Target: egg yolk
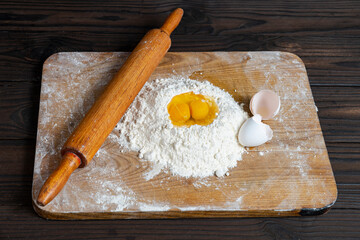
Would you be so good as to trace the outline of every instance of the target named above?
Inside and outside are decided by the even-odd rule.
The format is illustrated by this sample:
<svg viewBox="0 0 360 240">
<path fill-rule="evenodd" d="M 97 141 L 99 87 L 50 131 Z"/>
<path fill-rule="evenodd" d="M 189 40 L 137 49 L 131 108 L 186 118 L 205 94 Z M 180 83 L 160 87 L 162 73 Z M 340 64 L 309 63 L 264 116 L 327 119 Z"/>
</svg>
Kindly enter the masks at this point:
<svg viewBox="0 0 360 240">
<path fill-rule="evenodd" d="M 178 103 L 180 104 L 175 104 L 170 107 L 169 110 L 170 117 L 172 121 L 178 122 L 180 123 L 185 122 L 190 119 L 190 109 L 188 104 L 184 103 Z"/>
<path fill-rule="evenodd" d="M 170 102 L 167 107 L 170 119 L 175 126 L 190 126 L 195 124 L 202 125 L 208 125 L 212 123 L 216 117 L 219 111 L 216 102 L 210 97 L 199 94 L 194 94 L 193 92 L 189 92 L 174 96 Z"/>
<path fill-rule="evenodd" d="M 192 118 L 196 120 L 200 120 L 205 119 L 208 115 L 209 111 L 209 107 L 205 100 L 196 100 L 190 103 L 190 110 Z"/>
</svg>

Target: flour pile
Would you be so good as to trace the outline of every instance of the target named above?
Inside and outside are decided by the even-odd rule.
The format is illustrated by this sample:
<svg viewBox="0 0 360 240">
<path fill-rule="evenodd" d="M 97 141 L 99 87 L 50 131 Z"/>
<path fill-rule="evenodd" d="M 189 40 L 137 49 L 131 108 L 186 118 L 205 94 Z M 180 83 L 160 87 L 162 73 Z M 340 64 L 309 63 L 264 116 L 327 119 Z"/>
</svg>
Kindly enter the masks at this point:
<svg viewBox="0 0 360 240">
<path fill-rule="evenodd" d="M 152 162 L 157 169 L 168 169 L 173 174 L 185 177 L 205 177 L 213 175 L 222 176 L 231 168 L 235 167 L 241 158 L 244 148 L 238 143 L 237 136 L 239 129 L 242 124 L 248 117 L 247 113 L 234 100 L 229 93 L 226 92 L 206 81 L 202 82 L 183 78 L 178 79 L 170 78 L 165 79 L 159 79 L 146 83 L 132 104 L 118 124 L 116 129 L 120 132 L 119 143 L 130 150 L 139 152 L 139 158 Z M 167 109 L 167 105 L 174 96 L 191 91 L 214 98 L 219 108 L 219 113 L 216 119 L 209 125 L 205 126 L 195 125 L 188 127 L 177 127 L 172 125 Z"/>
</svg>

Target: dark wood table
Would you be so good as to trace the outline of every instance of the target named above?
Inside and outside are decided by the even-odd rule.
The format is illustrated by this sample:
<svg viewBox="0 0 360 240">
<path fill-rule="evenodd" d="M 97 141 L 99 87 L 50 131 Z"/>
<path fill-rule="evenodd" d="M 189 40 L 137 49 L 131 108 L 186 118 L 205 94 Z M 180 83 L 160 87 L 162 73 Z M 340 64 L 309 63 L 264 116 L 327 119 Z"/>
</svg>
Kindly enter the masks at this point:
<svg viewBox="0 0 360 240">
<path fill-rule="evenodd" d="M 319 0 L 307 1 L 238 1 L 234 0 L 218 1 L 114 1 L 110 0 L 98 1 L 36 1 L 2 0 L 0 6 L 0 239 L 199 239 L 237 239 L 241 238 L 276 239 L 360 239 L 360 1 Z M 338 188 L 338 201 L 326 215 L 307 217 L 273 218 L 148 220 L 64 221 L 50 221 L 39 218 L 33 210 L 31 202 L 31 191 L 41 79 L 42 64 L 47 57 L 54 53 L 62 51 L 130 51 L 149 29 L 160 26 L 166 16 L 176 7 L 182 7 L 185 11 L 183 21 L 173 34 L 172 51 L 287 51 L 299 55 L 306 65 L 322 128 Z"/>
</svg>

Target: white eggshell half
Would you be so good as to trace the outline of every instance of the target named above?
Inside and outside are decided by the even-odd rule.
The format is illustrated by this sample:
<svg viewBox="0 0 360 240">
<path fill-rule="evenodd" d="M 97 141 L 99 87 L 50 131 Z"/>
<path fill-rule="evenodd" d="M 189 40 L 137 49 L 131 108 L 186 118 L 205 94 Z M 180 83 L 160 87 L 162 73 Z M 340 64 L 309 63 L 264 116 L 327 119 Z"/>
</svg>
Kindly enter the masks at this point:
<svg viewBox="0 0 360 240">
<path fill-rule="evenodd" d="M 253 147 L 261 145 L 268 141 L 272 139 L 273 133 L 272 129 L 267 125 L 261 122 L 261 117 L 258 113 L 256 115 L 246 120 L 244 124 L 241 127 L 238 134 L 238 139 L 240 144 L 247 147 Z"/>
<path fill-rule="evenodd" d="M 250 102 L 250 110 L 253 115 L 260 114 L 263 120 L 267 120 L 271 119 L 279 112 L 280 108 L 280 97 L 274 92 L 270 90 L 261 90 L 253 96 Z"/>
</svg>

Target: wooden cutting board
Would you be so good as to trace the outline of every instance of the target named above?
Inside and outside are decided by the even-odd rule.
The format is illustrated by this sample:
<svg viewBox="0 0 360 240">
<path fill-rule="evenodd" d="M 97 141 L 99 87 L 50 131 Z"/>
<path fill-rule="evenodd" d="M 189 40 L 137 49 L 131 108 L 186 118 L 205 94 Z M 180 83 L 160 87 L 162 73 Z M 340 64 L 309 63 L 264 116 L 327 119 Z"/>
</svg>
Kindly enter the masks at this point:
<svg viewBox="0 0 360 240">
<path fill-rule="evenodd" d="M 44 62 L 43 71 L 32 195 L 34 208 L 38 214 L 46 218 L 57 219 L 153 218 L 208 217 L 288 216 L 307 215 L 317 215 L 325 212 L 335 203 L 337 196 L 337 189 L 321 130 L 305 67 L 300 58 L 290 53 L 282 52 L 168 52 L 149 80 L 177 76 L 187 77 L 201 81 L 206 80 L 230 93 L 238 103 L 244 103 L 247 111 L 250 98 L 258 91 L 264 89 L 272 89 L 280 95 L 282 105 L 279 114 L 272 120 L 266 121 L 274 131 L 274 136 L 271 141 L 261 146 L 249 149 L 237 166 L 229 171 L 230 175 L 220 178 L 213 176 L 203 179 L 191 178 L 187 179 L 161 172 L 157 175 L 153 166 L 144 160 L 140 161 L 135 152 L 122 153 L 122 147 L 115 141 L 117 132 L 113 131 L 89 166 L 75 171 L 62 191 L 51 203 L 44 207 L 38 206 L 35 201 L 41 187 L 46 179 L 59 163 L 62 145 L 129 54 L 124 52 L 110 53 L 87 53 L 72 52 L 54 54 Z"/>
</svg>

